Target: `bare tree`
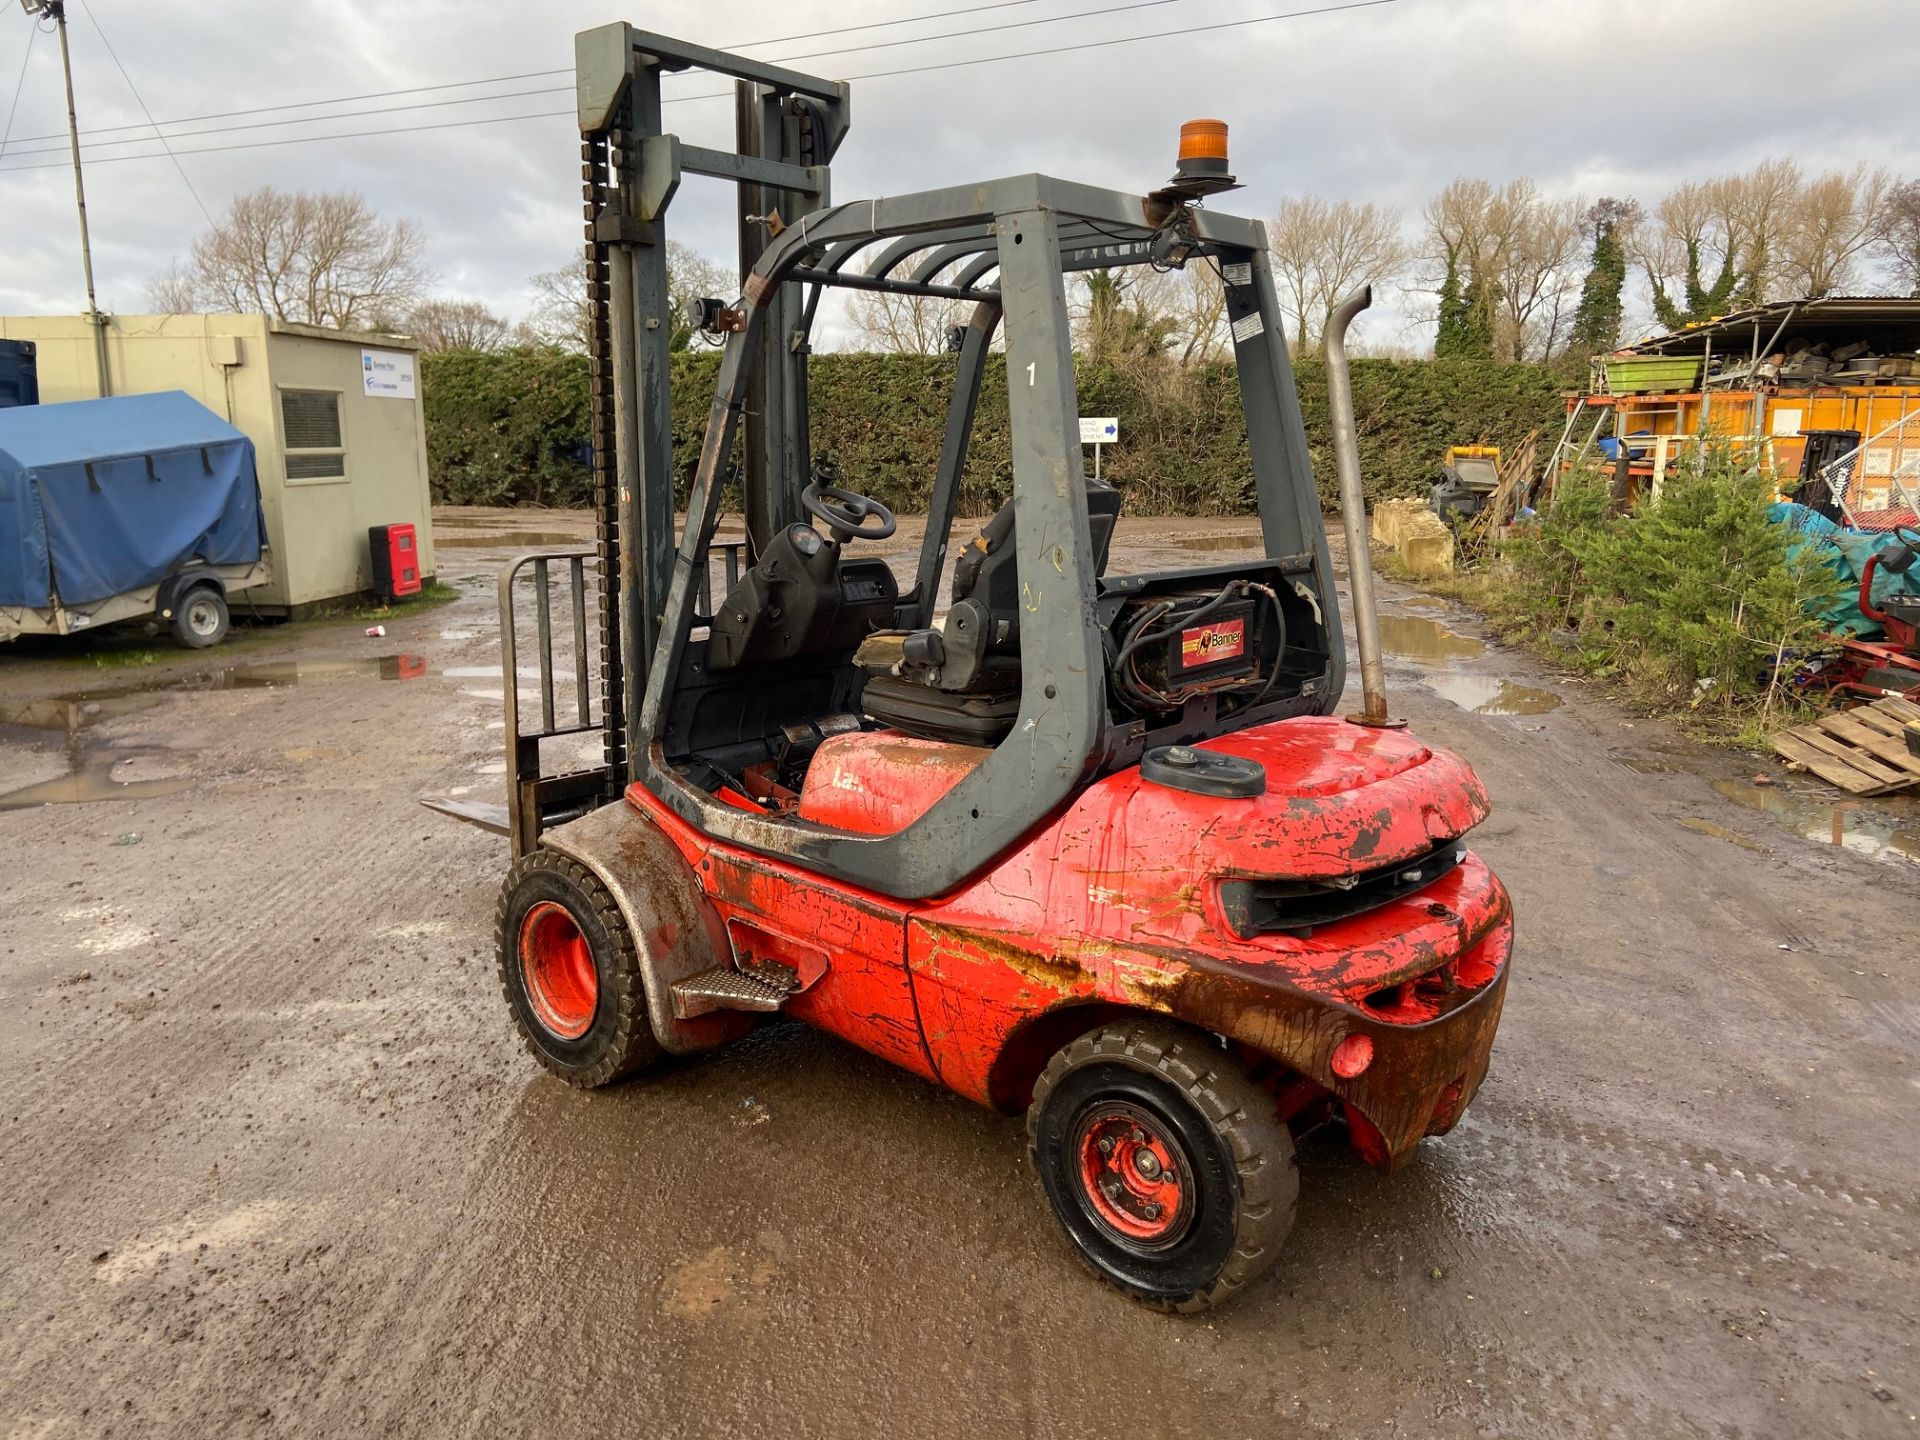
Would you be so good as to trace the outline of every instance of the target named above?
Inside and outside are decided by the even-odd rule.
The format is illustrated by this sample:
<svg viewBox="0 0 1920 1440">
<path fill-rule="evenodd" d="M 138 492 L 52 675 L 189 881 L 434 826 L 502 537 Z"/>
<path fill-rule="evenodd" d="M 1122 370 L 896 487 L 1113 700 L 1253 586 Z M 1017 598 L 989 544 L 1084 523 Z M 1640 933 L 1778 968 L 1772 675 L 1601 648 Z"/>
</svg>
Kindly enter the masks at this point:
<svg viewBox="0 0 1920 1440">
<path fill-rule="evenodd" d="M 1438 328 L 1435 344 L 1436 358 L 1491 358 L 1498 283 L 1489 253 L 1488 218 L 1495 194 L 1491 184 L 1482 179 L 1459 176 L 1422 207 L 1426 231 L 1426 263 L 1431 269 L 1429 284 L 1438 301 Z"/>
<path fill-rule="evenodd" d="M 1916 297 L 1920 297 L 1920 181 L 1909 180 L 1894 188 L 1887 198 L 1881 236 L 1877 243 L 1877 250 L 1890 266 L 1895 284 Z"/>
<path fill-rule="evenodd" d="M 514 330 L 516 342 L 525 345 L 544 346 L 584 353 L 588 347 L 590 319 L 584 262 L 529 276 L 528 283 L 534 292 L 533 305 Z"/>
<path fill-rule="evenodd" d="M 147 287 L 148 305 L 153 312 L 159 314 L 179 314 L 192 313 L 197 305 L 193 277 L 187 266 L 177 259 L 167 270 L 149 280 Z"/>
<path fill-rule="evenodd" d="M 968 309 L 965 302 L 948 298 L 851 291 L 847 304 L 848 318 L 861 338 L 863 348 L 884 353 L 909 354 L 939 354 L 945 350 L 950 329 L 964 322 Z"/>
<path fill-rule="evenodd" d="M 1673 329 L 1726 307 L 1738 281 L 1734 238 L 1724 223 L 1724 212 L 1716 205 L 1710 184 L 1690 181 L 1671 189 L 1657 205 L 1650 220 L 1632 235 L 1633 256 L 1646 275 L 1659 322 Z"/>
<path fill-rule="evenodd" d="M 1740 278 L 1730 299 L 1735 306 L 1748 307 L 1778 296 L 1783 284 L 1783 252 L 1796 223 L 1795 214 L 1802 191 L 1801 173 L 1792 161 L 1767 158 L 1749 172 L 1709 182 L 1708 191 L 1719 211 L 1719 224 L 1730 240 Z"/>
<path fill-rule="evenodd" d="M 1176 323 L 1175 341 L 1182 364 L 1205 363 L 1223 358 L 1231 340 L 1226 320 L 1226 297 L 1224 281 L 1216 262 L 1190 259 L 1184 268 L 1161 275 L 1164 297 L 1161 301 Z"/>
<path fill-rule="evenodd" d="M 1441 330 L 1435 353 L 1466 356 L 1481 355 L 1505 361 L 1551 358 L 1566 341 L 1581 277 L 1580 264 L 1586 206 L 1581 199 L 1548 200 L 1532 180 L 1522 177 L 1497 188 L 1484 179 L 1464 177 L 1450 183 L 1426 204 L 1427 260 L 1440 305 Z"/>
<path fill-rule="evenodd" d="M 1892 177 L 1883 169 L 1870 170 L 1863 164 L 1851 172 L 1829 172 L 1812 179 L 1795 195 L 1784 245 L 1782 272 L 1793 295 L 1816 298 L 1832 295 L 1852 283 L 1857 276 L 1860 259 L 1883 240 L 1890 220 L 1889 201 L 1895 189 Z"/>
<path fill-rule="evenodd" d="M 513 332 L 517 342 L 585 352 L 589 341 L 590 317 L 584 263 L 579 262 L 528 277 L 535 295 L 534 304 Z M 672 319 L 671 342 L 674 349 L 685 348 L 691 339 L 691 327 L 686 317 L 690 300 L 702 297 L 730 299 L 738 295 L 739 285 L 729 268 L 676 241 L 668 241 L 668 298 Z"/>
<path fill-rule="evenodd" d="M 1803 293 L 1804 277 L 1792 259 L 1796 250 L 1805 250 L 1803 211 L 1809 191 L 1793 161 L 1766 159 L 1749 172 L 1684 183 L 1670 190 L 1635 236 L 1634 257 L 1648 277 L 1657 320 L 1671 328 L 1785 296 Z"/>
<path fill-rule="evenodd" d="M 425 353 L 460 350 L 486 352 L 501 349 L 510 335 L 510 324 L 478 301 L 435 298 L 418 302 L 407 315 L 405 327 Z"/>
<path fill-rule="evenodd" d="M 1316 343 L 1337 303 L 1361 284 L 1384 285 L 1403 269 L 1408 254 L 1398 217 L 1373 205 L 1308 195 L 1284 200 L 1268 232 L 1282 309 L 1287 313 L 1296 352 Z"/>
<path fill-rule="evenodd" d="M 152 283 L 152 295 L 168 307 L 265 313 L 279 320 L 344 328 L 390 323 L 417 302 L 431 277 L 423 259 L 424 235 L 411 219 L 382 220 L 357 193 L 282 192 L 269 186 L 234 198 L 225 217 L 193 243 L 189 257 Z"/>
<path fill-rule="evenodd" d="M 1495 357 L 1505 360 L 1552 359 L 1567 337 L 1581 276 L 1580 267 L 1586 205 L 1579 197 L 1553 202 L 1542 197 L 1532 181 L 1522 178 L 1498 191 L 1489 221 L 1500 307 L 1494 333 Z"/>
</svg>

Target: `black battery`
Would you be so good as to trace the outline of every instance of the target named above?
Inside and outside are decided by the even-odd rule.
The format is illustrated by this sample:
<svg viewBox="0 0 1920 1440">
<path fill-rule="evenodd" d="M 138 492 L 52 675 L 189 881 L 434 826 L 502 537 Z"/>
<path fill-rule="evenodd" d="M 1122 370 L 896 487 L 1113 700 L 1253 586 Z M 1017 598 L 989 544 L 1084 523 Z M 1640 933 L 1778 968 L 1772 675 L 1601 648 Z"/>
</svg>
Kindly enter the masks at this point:
<svg viewBox="0 0 1920 1440">
<path fill-rule="evenodd" d="M 1189 688 L 1210 686 L 1255 674 L 1260 666 L 1254 631 L 1255 607 L 1251 598 L 1236 598 L 1217 605 L 1218 591 L 1182 597 L 1173 611 L 1154 623 L 1153 630 L 1166 632 L 1164 639 L 1144 647 L 1133 660 L 1140 679 L 1153 690 L 1174 698 Z"/>
</svg>

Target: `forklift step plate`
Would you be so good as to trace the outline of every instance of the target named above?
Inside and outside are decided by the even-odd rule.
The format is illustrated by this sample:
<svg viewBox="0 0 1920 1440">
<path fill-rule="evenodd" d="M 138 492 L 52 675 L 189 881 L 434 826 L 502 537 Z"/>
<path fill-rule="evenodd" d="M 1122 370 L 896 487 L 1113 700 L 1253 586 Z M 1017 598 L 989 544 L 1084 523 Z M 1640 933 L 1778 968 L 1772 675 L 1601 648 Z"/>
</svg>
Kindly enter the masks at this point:
<svg viewBox="0 0 1920 1440">
<path fill-rule="evenodd" d="M 721 1010 L 770 1012 L 779 1010 L 791 991 L 788 987 L 726 966 L 718 966 L 676 982 L 671 988 L 675 1015 L 682 1020 Z"/>
</svg>

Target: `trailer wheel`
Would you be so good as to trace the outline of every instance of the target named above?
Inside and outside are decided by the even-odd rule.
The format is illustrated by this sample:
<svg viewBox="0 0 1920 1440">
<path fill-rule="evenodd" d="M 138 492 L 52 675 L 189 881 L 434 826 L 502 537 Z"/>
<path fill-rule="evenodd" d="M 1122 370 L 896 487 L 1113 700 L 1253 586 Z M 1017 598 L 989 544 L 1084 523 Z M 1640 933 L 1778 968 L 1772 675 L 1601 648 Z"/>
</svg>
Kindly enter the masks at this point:
<svg viewBox="0 0 1920 1440">
<path fill-rule="evenodd" d="M 171 623 L 174 636 L 181 645 L 189 649 L 207 648 L 218 644 L 226 637 L 230 624 L 230 614 L 226 600 L 217 587 L 203 584 L 192 587 L 175 602 Z"/>
<path fill-rule="evenodd" d="M 1199 1032 L 1160 1021 L 1104 1026 L 1068 1044 L 1054 1056 L 1037 1083 L 1028 1125 L 1031 1156 L 1055 1216 L 1093 1272 L 1141 1303 L 1162 1311 L 1197 1312 L 1226 1300 L 1271 1265 L 1292 1226 L 1298 1185 L 1292 1139 L 1272 1100 L 1238 1059 Z"/>
<path fill-rule="evenodd" d="M 634 943 L 612 895 L 590 870 L 555 851 L 538 850 L 515 863 L 502 886 L 496 913 L 496 945 L 501 986 L 523 1039 L 536 1059 L 557 1077 L 579 1088 L 597 1088 L 640 1070 L 663 1054 L 649 1024 L 644 984 Z"/>
</svg>

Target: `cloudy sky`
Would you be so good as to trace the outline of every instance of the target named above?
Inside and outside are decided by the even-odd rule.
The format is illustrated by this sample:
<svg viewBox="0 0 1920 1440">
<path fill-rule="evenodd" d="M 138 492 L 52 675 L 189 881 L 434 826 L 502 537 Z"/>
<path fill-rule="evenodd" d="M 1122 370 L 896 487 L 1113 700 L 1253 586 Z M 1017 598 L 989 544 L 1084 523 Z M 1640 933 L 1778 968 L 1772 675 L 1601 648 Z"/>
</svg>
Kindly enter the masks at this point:
<svg viewBox="0 0 1920 1440">
<path fill-rule="evenodd" d="M 670 0 L 622 6 L 602 0 L 420 0 L 388 7 L 329 0 L 67 0 L 101 305 L 124 314 L 146 308 L 145 287 L 236 194 L 257 187 L 361 190 L 380 211 L 422 223 L 443 291 L 516 315 L 527 305 L 526 276 L 572 262 L 578 251 L 577 135 L 569 122 L 572 33 L 614 19 L 854 82 L 853 129 L 835 167 L 838 199 L 1038 170 L 1139 190 L 1167 176 L 1180 120 L 1210 114 L 1230 121 L 1234 164 L 1247 189 L 1216 204 L 1256 214 L 1298 191 L 1380 202 L 1415 217 L 1424 198 L 1455 175 L 1533 176 L 1550 195 L 1632 195 L 1651 205 L 1672 181 L 1745 169 L 1766 156 L 1792 157 L 1808 172 L 1868 163 L 1920 177 L 1920 131 L 1911 114 L 1920 20 L 1911 0 L 1857 0 L 1843 6 L 1779 0 L 1390 0 L 1283 18 L 1342 0 L 848 0 Z M 74 313 L 83 307 L 56 40 L 9 0 L 0 12 L 0 106 L 13 110 L 0 167 L 0 313 Z M 718 257 L 731 247 L 726 195 L 708 181 L 689 181 L 672 211 L 675 237 Z M 731 104 L 710 98 L 671 105 L 672 124 L 693 142 L 728 144 Z M 1415 301 L 1401 297 L 1368 322 L 1373 344 L 1420 343 Z M 140 100 L 172 136 L 184 179 L 145 130 Z M 689 76 L 672 85 L 689 96 L 725 87 Z"/>
</svg>

